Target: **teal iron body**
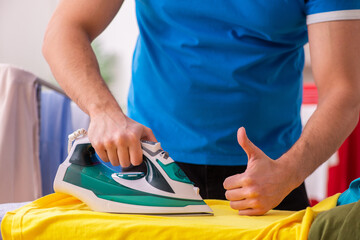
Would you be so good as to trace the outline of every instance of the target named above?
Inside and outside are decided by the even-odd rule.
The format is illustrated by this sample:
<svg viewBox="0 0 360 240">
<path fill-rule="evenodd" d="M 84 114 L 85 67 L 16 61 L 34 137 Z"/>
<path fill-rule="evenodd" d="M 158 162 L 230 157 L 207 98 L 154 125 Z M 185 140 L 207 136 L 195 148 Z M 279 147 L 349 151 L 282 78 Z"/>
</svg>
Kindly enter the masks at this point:
<svg viewBox="0 0 360 240">
<path fill-rule="evenodd" d="M 102 163 L 96 154 L 87 137 L 83 136 L 74 142 L 67 158 L 59 167 L 54 182 L 54 191 L 69 194 L 79 199 L 88 205 L 92 210 L 102 212 L 148 214 L 212 213 L 212 210 L 206 204 L 201 197 L 198 190 L 178 166 L 161 147 L 160 143 L 150 142 L 142 142 L 143 156 L 143 160 L 146 166 L 146 171 L 138 172 L 116 172 Z"/>
</svg>

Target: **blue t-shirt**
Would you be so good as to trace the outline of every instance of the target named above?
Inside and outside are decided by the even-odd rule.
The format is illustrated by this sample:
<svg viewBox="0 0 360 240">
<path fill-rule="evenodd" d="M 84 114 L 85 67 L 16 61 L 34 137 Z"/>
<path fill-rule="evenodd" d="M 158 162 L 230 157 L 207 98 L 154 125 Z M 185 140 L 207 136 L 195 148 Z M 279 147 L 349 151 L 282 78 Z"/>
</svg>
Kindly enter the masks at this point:
<svg viewBox="0 0 360 240">
<path fill-rule="evenodd" d="M 302 100 L 302 72 L 304 64 L 303 45 L 307 43 L 307 24 L 325 21 L 360 18 L 360 0 L 309 0 L 305 4 L 304 0 L 227 0 L 223 1 L 215 0 L 136 0 L 136 14 L 140 32 L 134 54 L 131 84 L 128 101 L 128 113 L 131 118 L 151 128 L 164 149 L 177 161 L 198 164 L 221 165 L 247 165 L 247 156 L 237 142 L 237 128 L 244 126 L 251 141 L 273 159 L 278 158 L 292 146 L 301 134 L 300 108 Z"/>
</svg>

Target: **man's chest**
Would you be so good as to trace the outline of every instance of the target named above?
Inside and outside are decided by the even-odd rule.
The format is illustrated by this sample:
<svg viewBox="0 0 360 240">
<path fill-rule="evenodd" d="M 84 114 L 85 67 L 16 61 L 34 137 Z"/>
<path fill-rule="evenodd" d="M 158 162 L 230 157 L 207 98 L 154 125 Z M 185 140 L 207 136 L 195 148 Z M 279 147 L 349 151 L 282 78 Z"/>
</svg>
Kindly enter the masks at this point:
<svg viewBox="0 0 360 240">
<path fill-rule="evenodd" d="M 263 34 L 269 36 L 270 38 L 284 35 L 293 34 L 299 31 L 304 32 L 306 28 L 305 4 L 303 0 L 274 0 L 272 1 L 264 0 L 183 0 L 179 1 L 167 0 L 136 0 L 138 9 L 140 9 L 141 14 L 145 14 L 148 20 L 152 20 L 158 24 L 164 26 L 181 27 L 185 31 L 188 29 L 194 29 L 197 31 L 214 31 L 219 33 L 223 30 L 227 31 L 230 28 L 241 32 L 243 30 L 249 33 L 253 32 Z"/>
</svg>

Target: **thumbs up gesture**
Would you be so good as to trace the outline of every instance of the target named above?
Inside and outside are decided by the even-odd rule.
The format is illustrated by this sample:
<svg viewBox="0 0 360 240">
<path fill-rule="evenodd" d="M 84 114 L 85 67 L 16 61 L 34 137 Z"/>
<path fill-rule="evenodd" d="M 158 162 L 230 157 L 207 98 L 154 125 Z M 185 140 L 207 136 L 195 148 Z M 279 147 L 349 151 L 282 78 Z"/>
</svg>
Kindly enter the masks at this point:
<svg viewBox="0 0 360 240">
<path fill-rule="evenodd" d="M 282 164 L 281 161 L 275 161 L 271 159 L 248 139 L 245 129 L 242 127 L 238 129 L 237 137 L 239 143 L 246 153 L 248 158 L 248 163 L 246 171 L 243 173 L 228 177 L 224 182 L 224 188 L 227 190 L 225 196 L 230 202 L 230 206 L 234 209 L 239 210 L 239 215 L 262 215 L 278 205 L 294 188 L 291 183 L 292 177 L 291 170 Z"/>
</svg>

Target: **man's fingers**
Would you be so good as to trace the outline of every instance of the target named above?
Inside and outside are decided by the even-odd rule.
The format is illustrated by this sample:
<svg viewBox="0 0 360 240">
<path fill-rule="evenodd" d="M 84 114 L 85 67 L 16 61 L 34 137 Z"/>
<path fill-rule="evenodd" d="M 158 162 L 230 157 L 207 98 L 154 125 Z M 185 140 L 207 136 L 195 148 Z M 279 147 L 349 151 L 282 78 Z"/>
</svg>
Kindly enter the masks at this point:
<svg viewBox="0 0 360 240">
<path fill-rule="evenodd" d="M 242 174 L 237 174 L 226 178 L 224 181 L 223 185 L 226 190 L 235 189 L 235 188 L 239 188 L 241 187 L 240 176 Z"/>
<path fill-rule="evenodd" d="M 232 208 L 236 210 L 242 210 L 251 209 L 253 208 L 248 199 L 241 199 L 243 200 L 235 201 L 230 201 L 230 204 L 231 208 Z"/>
<path fill-rule="evenodd" d="M 129 147 L 129 151 L 130 159 L 132 165 L 137 166 L 141 164 L 142 162 L 142 157 L 143 153 L 142 152 L 141 145 L 140 141 L 135 142 L 137 143 L 133 143 L 133 145 Z"/>
<path fill-rule="evenodd" d="M 254 199 L 244 199 L 242 200 L 234 201 L 230 201 L 230 204 L 231 208 L 238 210 L 242 210 L 257 209 L 261 209 L 261 205 L 259 201 L 260 200 Z"/>
<path fill-rule="evenodd" d="M 227 178 L 224 182 L 224 186 L 227 191 L 225 192 L 225 196 L 230 202 L 231 208 L 238 210 L 240 215 L 261 215 L 267 212 L 264 208 L 259 190 L 254 183 L 252 179 L 247 176 L 243 173 L 244 174 L 238 174 Z"/>
<path fill-rule="evenodd" d="M 113 166 L 118 166 L 119 164 L 119 159 L 117 149 L 118 145 L 117 147 L 116 145 L 112 139 L 105 139 L 104 141 L 104 145 L 107 156 L 109 160 Z"/>
<path fill-rule="evenodd" d="M 246 199 L 246 197 L 244 193 L 242 188 L 237 188 L 239 189 L 234 189 L 228 190 L 225 192 L 225 196 L 227 200 L 232 201 L 237 201 Z"/>
<path fill-rule="evenodd" d="M 113 166 L 117 166 L 120 164 L 123 168 L 129 167 L 132 163 L 132 165 L 136 166 L 141 164 L 143 160 L 143 154 L 141 146 L 141 139 L 150 141 L 157 142 L 157 141 L 151 129 L 144 126 L 132 120 L 127 118 L 127 122 L 122 125 L 115 124 L 111 121 L 107 121 L 107 125 L 101 121 L 101 124 L 110 126 L 109 128 L 114 131 L 107 131 L 105 136 L 104 131 L 99 131 L 97 127 L 89 128 L 89 137 L 90 141 L 101 159 L 105 162 L 109 162 L 110 161 Z M 96 129 L 95 133 L 92 133 L 91 129 Z M 94 123 L 92 126 L 97 124 Z"/>
<path fill-rule="evenodd" d="M 119 164 L 119 160 L 116 148 L 114 147 L 110 148 L 108 148 L 106 149 L 107 155 L 110 161 L 113 166 L 118 166 Z"/>
<path fill-rule="evenodd" d="M 225 193 L 226 198 L 230 201 L 237 201 L 247 199 L 254 199 L 258 197 L 259 195 L 259 193 L 255 191 L 250 188 L 237 188 L 239 189 L 235 189 L 227 190 Z"/>
<path fill-rule="evenodd" d="M 153 135 L 153 131 L 149 128 L 144 126 L 142 138 L 140 139 L 154 142 L 157 142 L 157 138 L 156 140 L 154 133 Z"/>
<path fill-rule="evenodd" d="M 239 145 L 243 148 L 246 153 L 249 159 L 252 155 L 255 154 L 257 149 L 255 145 L 251 142 L 247 136 L 246 131 L 244 127 L 242 127 L 238 129 L 237 136 L 238 141 Z"/>
<path fill-rule="evenodd" d="M 100 157 L 101 160 L 105 162 L 109 162 L 109 157 L 108 159 L 107 153 L 105 149 L 105 147 L 95 144 L 92 145 L 95 150 L 96 154 Z"/>
<path fill-rule="evenodd" d="M 119 160 L 121 166 L 126 168 L 130 166 L 130 160 L 129 149 L 128 147 L 123 145 L 119 145 L 118 150 L 117 148 L 117 153 Z"/>
<path fill-rule="evenodd" d="M 223 184 L 224 188 L 227 190 L 239 188 L 251 185 L 253 181 L 249 178 L 245 176 L 243 175 L 245 174 L 238 174 L 231 176 L 225 179 L 224 183 Z"/>
</svg>

